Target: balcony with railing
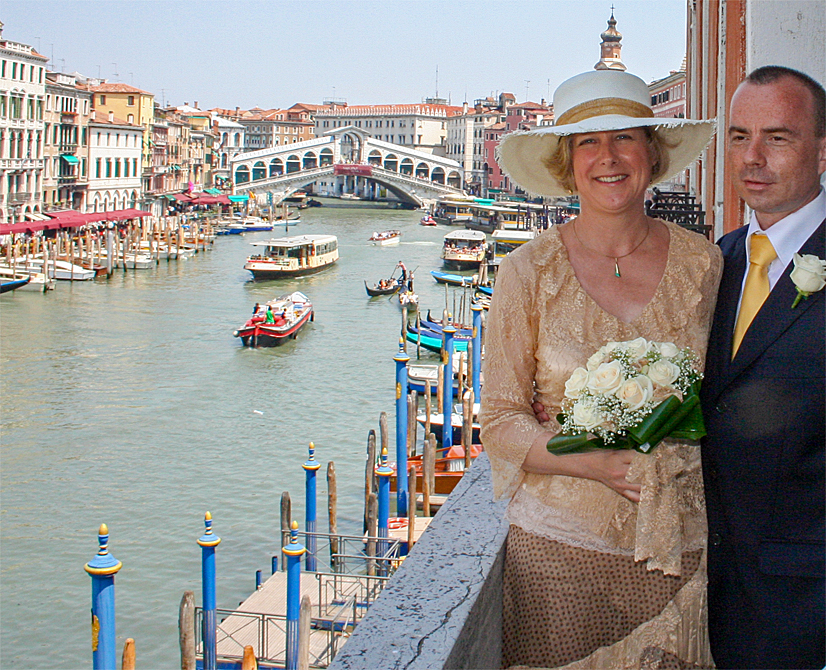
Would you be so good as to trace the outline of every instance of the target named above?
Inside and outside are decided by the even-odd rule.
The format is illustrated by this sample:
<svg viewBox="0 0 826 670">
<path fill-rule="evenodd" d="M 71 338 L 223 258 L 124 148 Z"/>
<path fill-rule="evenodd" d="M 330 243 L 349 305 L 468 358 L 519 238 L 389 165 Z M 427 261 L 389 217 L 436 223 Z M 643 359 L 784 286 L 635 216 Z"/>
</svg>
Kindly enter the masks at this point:
<svg viewBox="0 0 826 670">
<path fill-rule="evenodd" d="M 15 192 L 9 192 L 7 195 L 7 200 L 8 204 L 12 205 L 17 204 L 22 204 L 32 201 L 32 192 L 17 191 Z"/>
</svg>

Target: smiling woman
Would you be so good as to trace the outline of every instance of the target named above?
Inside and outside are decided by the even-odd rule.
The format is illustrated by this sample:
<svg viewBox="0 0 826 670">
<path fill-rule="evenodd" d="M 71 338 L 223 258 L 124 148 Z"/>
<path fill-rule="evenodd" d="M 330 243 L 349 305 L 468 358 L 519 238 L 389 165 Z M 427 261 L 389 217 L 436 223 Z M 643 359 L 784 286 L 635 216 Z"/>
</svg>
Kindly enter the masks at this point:
<svg viewBox="0 0 826 670">
<path fill-rule="evenodd" d="M 696 158 L 713 133 L 713 122 L 653 118 L 647 86 L 640 78 L 616 70 L 584 73 L 563 83 L 553 96 L 558 125 L 504 137 L 499 158 L 503 168 L 525 190 L 546 195 L 579 194 L 581 215 L 565 225 L 555 227 L 507 256 L 500 268 L 486 333 L 485 388 L 481 412 L 482 438 L 490 458 L 496 495 L 510 498 L 504 588 L 504 664 L 534 667 L 638 667 L 656 664 L 707 667 L 711 664 L 705 622 L 704 518 L 698 447 L 668 440 L 648 454 L 610 450 L 564 455 L 549 454 L 547 443 L 561 432 L 556 417 L 571 373 L 608 342 L 642 338 L 687 347 L 703 356 L 721 268 L 720 252 L 703 237 L 644 214 L 644 195 L 653 179 L 676 174 Z"/>
</svg>

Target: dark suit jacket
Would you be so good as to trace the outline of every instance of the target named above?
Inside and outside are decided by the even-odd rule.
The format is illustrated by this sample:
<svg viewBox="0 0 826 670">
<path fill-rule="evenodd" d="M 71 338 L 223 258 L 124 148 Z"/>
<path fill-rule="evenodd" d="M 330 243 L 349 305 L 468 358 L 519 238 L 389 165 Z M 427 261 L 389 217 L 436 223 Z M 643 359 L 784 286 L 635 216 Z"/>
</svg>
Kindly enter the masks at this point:
<svg viewBox="0 0 826 670">
<path fill-rule="evenodd" d="M 701 395 L 707 432 L 702 448 L 709 528 L 709 622 L 713 657 L 721 668 L 822 668 L 824 664 L 824 619 L 826 556 L 824 549 L 825 449 L 824 351 L 826 290 L 815 293 L 792 309 L 796 291 L 790 277 L 792 263 L 777 283 L 745 335 L 735 359 L 731 359 L 732 336 L 746 260 L 746 226 L 720 239 L 725 263 L 707 356 L 706 374 Z M 824 259 L 824 221 L 799 252 Z"/>
</svg>

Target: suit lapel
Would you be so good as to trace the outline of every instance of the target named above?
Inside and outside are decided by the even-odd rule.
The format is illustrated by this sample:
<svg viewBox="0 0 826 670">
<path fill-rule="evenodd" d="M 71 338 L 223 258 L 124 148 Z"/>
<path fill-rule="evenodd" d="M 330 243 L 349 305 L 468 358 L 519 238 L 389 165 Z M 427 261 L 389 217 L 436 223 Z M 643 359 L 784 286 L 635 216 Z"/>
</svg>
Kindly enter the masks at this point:
<svg viewBox="0 0 826 670">
<path fill-rule="evenodd" d="M 706 359 L 706 378 L 703 384 L 705 392 L 712 398 L 716 398 L 728 382 L 731 363 L 732 336 L 746 263 L 745 242 L 746 227 L 731 235 L 741 234 L 735 239 L 730 250 L 724 253 L 724 267 L 718 294 L 717 304 Z"/>
<path fill-rule="evenodd" d="M 751 364 L 803 314 L 820 300 L 824 300 L 823 291 L 812 294 L 809 298 L 801 301 L 795 309 L 791 307 L 798 293 L 790 277 L 793 267 L 791 263 L 773 289 L 757 314 L 745 335 L 735 357 L 732 361 L 726 377 L 730 379 L 737 376 Z M 814 254 L 822 259 L 824 252 L 824 221 L 800 249 L 799 254 Z M 727 324 L 727 333 L 733 333 L 734 320 Z"/>
</svg>

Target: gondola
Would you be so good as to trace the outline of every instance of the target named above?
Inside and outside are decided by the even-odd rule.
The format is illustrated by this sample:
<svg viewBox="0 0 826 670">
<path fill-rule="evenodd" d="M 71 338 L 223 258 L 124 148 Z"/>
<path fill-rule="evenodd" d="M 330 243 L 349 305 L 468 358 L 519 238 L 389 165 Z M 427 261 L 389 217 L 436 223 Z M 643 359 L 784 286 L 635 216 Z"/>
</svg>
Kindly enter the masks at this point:
<svg viewBox="0 0 826 670">
<path fill-rule="evenodd" d="M 369 297 L 372 297 L 396 294 L 403 285 L 400 279 L 391 279 L 388 287 L 380 288 L 377 282 L 373 287 L 369 286 L 366 280 L 364 280 L 365 289 Z"/>
</svg>

